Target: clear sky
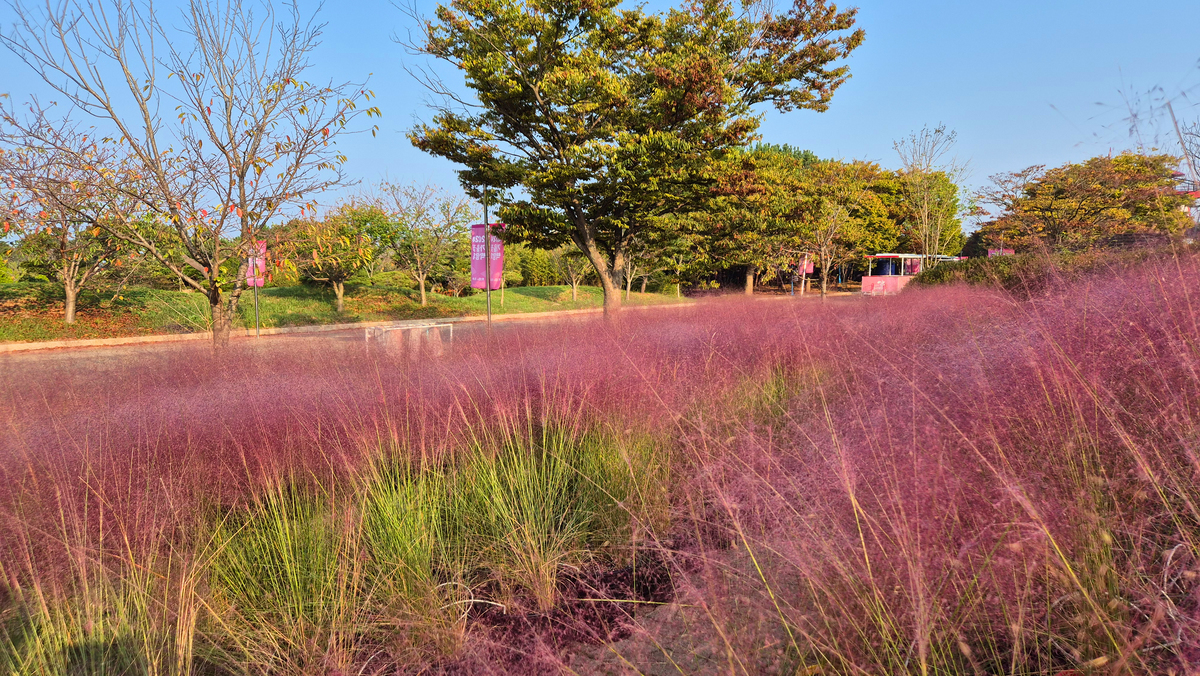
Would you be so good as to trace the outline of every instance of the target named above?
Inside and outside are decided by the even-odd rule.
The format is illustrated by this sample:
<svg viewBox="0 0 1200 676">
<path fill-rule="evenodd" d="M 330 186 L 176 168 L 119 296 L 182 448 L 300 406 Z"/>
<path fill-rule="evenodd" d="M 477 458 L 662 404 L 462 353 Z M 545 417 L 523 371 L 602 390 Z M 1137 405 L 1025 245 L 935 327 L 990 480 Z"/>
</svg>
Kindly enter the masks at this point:
<svg viewBox="0 0 1200 676">
<path fill-rule="evenodd" d="M 823 157 L 871 159 L 893 167 L 897 164 L 891 142 L 924 125 L 942 122 L 959 133 L 959 159 L 970 161 L 972 184 L 981 184 L 991 174 L 1038 164 L 1055 165 L 1137 145 L 1129 133 L 1127 97 L 1159 86 L 1174 98 L 1180 118 L 1200 119 L 1200 42 L 1196 41 L 1197 0 L 1162 0 L 1140 3 L 1117 0 L 1009 0 L 1001 2 L 934 0 L 862 0 L 858 22 L 867 32 L 865 44 L 848 60 L 854 77 L 838 91 L 828 112 L 767 113 L 762 130 L 764 140 L 811 149 Z M 321 15 L 328 25 L 324 42 L 314 58 L 318 75 L 342 80 L 369 79 L 384 113 L 378 138 L 365 134 L 342 141 L 352 177 L 365 181 L 430 182 L 451 188 L 457 185 L 453 165 L 414 150 L 403 134 L 419 119 L 428 119 L 427 94 L 403 67 L 423 64 L 391 39 L 406 34 L 414 22 L 387 0 L 329 0 Z M 43 88 L 13 55 L 3 50 L 0 54 L 0 90 L 20 100 Z M 1176 147 L 1159 120 L 1145 127 L 1144 141 L 1174 152 Z M 0 23 L 8 31 L 13 19 L 5 4 L 0 7 Z M 419 0 L 419 10 L 430 11 L 435 4 Z M 1134 107 L 1144 113 L 1150 108 L 1144 101 Z"/>
</svg>

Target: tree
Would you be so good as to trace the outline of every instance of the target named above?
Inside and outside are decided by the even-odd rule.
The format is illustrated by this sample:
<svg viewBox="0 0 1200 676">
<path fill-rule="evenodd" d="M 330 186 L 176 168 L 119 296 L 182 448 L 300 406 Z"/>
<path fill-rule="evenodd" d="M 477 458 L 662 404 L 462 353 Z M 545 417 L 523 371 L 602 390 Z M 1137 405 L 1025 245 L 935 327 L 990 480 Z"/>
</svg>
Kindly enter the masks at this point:
<svg viewBox="0 0 1200 676">
<path fill-rule="evenodd" d="M 114 237 L 148 252 L 189 287 L 206 294 L 212 311 L 214 345 L 226 345 L 234 312 L 245 285 L 246 259 L 262 230 L 286 209 L 299 208 L 302 215 L 315 207 L 313 196 L 341 182 L 344 158 L 334 144 L 360 114 L 378 115 L 378 108 L 357 108 L 373 95 L 359 83 L 315 84 L 304 79 L 324 27 L 292 5 L 279 17 L 270 1 L 250 6 L 239 0 L 189 0 L 178 29 L 165 25 L 150 0 L 69 0 L 37 6 L 26 0 L 11 0 L 17 23 L 14 32 L 0 40 L 70 103 L 98 121 L 97 135 L 113 139 L 126 150 L 146 190 L 127 196 L 156 216 L 155 227 L 147 227 L 139 212 L 126 213 L 114 203 L 101 227 Z M 113 168 L 79 159 L 80 166 L 90 167 L 98 182 L 108 182 Z M 42 145 L 53 145 L 53 137 L 37 137 Z M 44 109 L 39 114 L 55 126 Z"/>
<path fill-rule="evenodd" d="M 527 248 L 520 259 L 521 281 L 525 286 L 546 286 L 558 284 L 561 279 L 549 252 L 543 249 Z M 508 260 L 506 250 L 506 261 Z"/>
<path fill-rule="evenodd" d="M 19 281 L 20 272 L 17 268 L 16 253 L 15 247 L 9 242 L 0 239 L 0 284 L 13 283 Z"/>
<path fill-rule="evenodd" d="M 691 266 L 691 257 L 684 252 L 677 249 L 668 252 L 664 259 L 664 270 L 670 273 L 672 279 L 674 280 L 677 299 L 682 297 L 681 288 L 685 274 Z"/>
<path fill-rule="evenodd" d="M 932 129 L 925 127 L 893 145 L 901 160 L 902 168 L 900 179 L 910 216 L 910 225 L 916 250 L 928 259 L 926 265 L 935 265 L 937 260 L 928 258 L 949 254 L 953 248 L 961 249 L 963 237 L 961 229 L 959 189 L 957 184 L 963 177 L 965 169 L 951 155 L 958 136 L 955 132 L 941 125 Z"/>
<path fill-rule="evenodd" d="M 889 174 L 873 163 L 859 161 L 845 162 L 829 160 L 806 166 L 797 194 L 795 210 L 791 215 L 799 224 L 799 239 L 804 249 L 815 253 L 821 272 L 821 296 L 827 296 L 830 275 L 837 266 L 868 253 L 879 253 L 882 244 L 893 244 L 898 234 L 898 227 L 887 202 L 891 187 Z"/>
<path fill-rule="evenodd" d="M 732 154 L 721 170 L 709 211 L 690 216 L 690 235 L 706 264 L 714 268 L 747 265 L 746 293 L 752 292 L 755 273 L 779 278 L 802 263 L 807 252 L 821 256 L 825 274 L 835 265 L 864 254 L 895 250 L 901 239 L 901 229 L 897 222 L 906 216 L 895 175 L 870 162 L 817 161 L 809 152 L 762 145 L 749 152 Z"/>
<path fill-rule="evenodd" d="M 505 295 L 506 287 L 511 283 L 519 284 L 523 279 L 522 271 L 524 258 L 530 250 L 521 244 L 505 247 L 500 289 L 500 306 L 503 307 L 505 303 Z"/>
<path fill-rule="evenodd" d="M 590 264 L 585 255 L 573 245 L 565 245 L 549 252 L 552 261 L 560 277 L 571 285 L 572 301 L 577 301 L 578 287 L 585 279 Z"/>
<path fill-rule="evenodd" d="M 294 220 L 284 229 L 283 237 L 293 265 L 297 272 L 311 280 L 329 283 L 335 294 L 335 306 L 338 313 L 344 312 L 344 300 L 345 282 L 369 266 L 374 256 L 375 249 L 369 233 L 371 226 L 379 220 L 380 210 L 376 206 L 350 203 L 340 207 L 321 220 L 311 219 Z"/>
<path fill-rule="evenodd" d="M 382 208 L 389 212 L 397 223 L 390 246 L 397 264 L 411 273 L 418 282 L 422 307 L 427 304 L 426 284 L 431 274 L 444 267 L 454 250 L 461 246 L 474 215 L 473 207 L 467 199 L 448 195 L 435 187 L 400 186 L 384 182 L 379 188 L 379 198 Z"/>
<path fill-rule="evenodd" d="M 1113 235 L 1147 233 L 1176 233 L 1191 224 L 1185 209 L 1192 203 L 1191 197 L 1177 189 L 1176 158 L 1168 155 L 1147 155 L 1127 152 L 1116 156 L 1104 156 L 1047 170 L 1042 166 L 1033 166 L 1021 171 L 992 176 L 992 186 L 981 191 L 978 200 L 993 207 L 992 219 L 981 226 L 982 237 L 988 244 L 1025 249 L 1043 246 L 1056 250 L 1082 248 L 1094 245 Z"/>
<path fill-rule="evenodd" d="M 690 231 L 701 244 L 700 253 L 714 268 L 745 267 L 745 294 L 752 295 L 758 272 L 769 273 L 790 259 L 803 245 L 797 225 L 797 201 L 801 193 L 805 168 L 816 161 L 814 154 L 785 146 L 759 145 L 751 150 L 731 152 L 720 162 L 714 164 L 714 187 L 706 209 L 690 216 Z"/>
<path fill-rule="evenodd" d="M 371 258 L 361 271 L 371 285 L 375 286 L 375 277 L 380 273 L 394 268 L 392 245 L 400 224 L 381 205 L 376 195 L 369 194 L 355 199 L 353 217 L 360 221 L 363 232 L 371 242 Z"/>
<path fill-rule="evenodd" d="M 1184 190 L 1192 200 L 1188 208 L 1194 224 L 1200 225 L 1200 120 L 1195 120 L 1186 124 L 1180 129 L 1173 110 L 1168 103 L 1168 108 L 1176 128 L 1183 153 L 1183 162 L 1187 170 L 1187 179 L 1184 183 Z"/>
<path fill-rule="evenodd" d="M 757 2 L 741 8 L 731 0 L 709 0 L 659 14 L 624 7 L 618 0 L 456 0 L 438 7 L 435 19 L 424 22 L 423 41 L 410 47 L 459 68 L 477 101 L 467 102 L 433 77 L 425 81 L 446 99 L 429 123 L 418 125 L 409 135 L 416 147 L 463 165 L 459 180 L 476 196 L 484 185 L 501 190 L 509 241 L 524 241 L 546 249 L 573 242 L 594 267 L 604 292 L 606 314 L 621 308 L 615 273 L 623 269 L 629 240 L 661 224 L 663 215 L 694 208 L 708 198 L 710 161 L 751 141 L 759 121 L 753 106 L 770 103 L 783 112 L 798 108 L 825 110 L 835 90 L 849 77 L 847 67 L 837 64 L 863 41 L 863 31 L 854 29 L 855 10 L 841 10 L 823 0 L 800 0 L 779 15 Z"/>
<path fill-rule="evenodd" d="M 117 259 L 123 243 L 106 232 L 103 227 L 110 217 L 111 204 L 120 204 L 119 209 L 133 217 L 138 213 L 137 204 L 124 196 L 137 191 L 131 173 L 124 167 L 117 148 L 81 133 L 68 125 L 62 129 L 45 127 L 42 120 L 33 123 L 37 135 L 33 139 L 20 132 L 21 124 L 10 112 L 0 106 L 0 121 L 4 126 L 0 133 L 0 192 L 7 211 L 3 219 L 3 233 L 15 232 L 21 237 L 19 247 L 23 264 L 41 267 L 64 289 L 64 322 L 75 323 L 77 299 L 82 290 L 97 280 Z M 115 170 L 115 174 L 100 182 L 88 164 L 102 164 Z M 37 137 L 51 138 L 52 143 L 42 144 Z"/>
<path fill-rule="evenodd" d="M 628 251 L 625 258 L 626 264 L 624 272 L 625 290 L 625 301 L 629 300 L 634 279 L 642 278 L 642 293 L 645 292 L 646 284 L 649 277 L 664 268 L 663 258 L 666 248 L 663 241 L 651 241 L 648 234 L 635 238 L 630 242 Z M 656 229 L 655 232 L 662 232 L 662 229 Z"/>
</svg>

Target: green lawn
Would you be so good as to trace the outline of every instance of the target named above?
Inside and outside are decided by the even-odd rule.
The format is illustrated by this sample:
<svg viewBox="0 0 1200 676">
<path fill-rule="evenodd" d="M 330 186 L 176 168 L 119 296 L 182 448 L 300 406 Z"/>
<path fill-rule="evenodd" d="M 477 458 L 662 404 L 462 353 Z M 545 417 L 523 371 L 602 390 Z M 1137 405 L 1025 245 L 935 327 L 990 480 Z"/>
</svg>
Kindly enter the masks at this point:
<svg viewBox="0 0 1200 676">
<path fill-rule="evenodd" d="M 95 338 L 205 331 L 208 327 L 208 302 L 201 294 L 136 287 L 124 290 L 114 298 L 114 293 L 85 292 L 80 299 L 76 325 L 68 326 L 62 322 L 62 293 L 52 285 L 36 283 L 0 284 L 0 342 Z M 400 286 L 364 285 L 346 286 L 345 313 L 335 312 L 333 290 L 319 286 L 303 285 L 263 288 L 259 296 L 260 323 L 263 328 L 341 323 L 480 315 L 486 313 L 485 296 L 481 292 L 460 298 L 428 293 L 428 306 L 420 306 L 418 291 Z M 515 287 L 493 293 L 493 314 L 523 313 L 592 308 L 602 305 L 602 291 L 597 287 L 580 287 L 578 301 L 571 301 L 570 286 Z M 628 305 L 643 305 L 676 302 L 674 294 L 632 293 Z M 254 326 L 253 294 L 243 294 L 235 327 Z"/>
</svg>

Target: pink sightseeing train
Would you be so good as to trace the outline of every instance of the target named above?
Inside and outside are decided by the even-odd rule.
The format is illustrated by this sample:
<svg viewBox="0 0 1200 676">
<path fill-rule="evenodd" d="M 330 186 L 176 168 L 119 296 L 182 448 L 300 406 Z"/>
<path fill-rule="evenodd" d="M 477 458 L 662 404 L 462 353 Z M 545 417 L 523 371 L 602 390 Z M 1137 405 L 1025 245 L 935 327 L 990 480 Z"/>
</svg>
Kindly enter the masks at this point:
<svg viewBox="0 0 1200 676">
<path fill-rule="evenodd" d="M 867 256 L 868 262 L 868 271 L 862 280 L 862 294 L 867 295 L 889 295 L 896 294 L 908 284 L 910 280 L 922 270 L 927 261 L 931 259 L 939 262 L 963 260 L 965 258 L 946 256 L 924 256 L 919 254 L 881 253 Z"/>
</svg>

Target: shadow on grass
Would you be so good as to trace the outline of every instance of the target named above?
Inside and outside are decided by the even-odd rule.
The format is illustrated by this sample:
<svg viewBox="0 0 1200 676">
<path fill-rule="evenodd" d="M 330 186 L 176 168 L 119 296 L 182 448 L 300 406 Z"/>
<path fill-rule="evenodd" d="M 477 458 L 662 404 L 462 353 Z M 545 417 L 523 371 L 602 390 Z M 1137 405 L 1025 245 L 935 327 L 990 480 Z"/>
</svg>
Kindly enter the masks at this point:
<svg viewBox="0 0 1200 676">
<path fill-rule="evenodd" d="M 259 293 L 261 297 L 284 299 L 319 300 L 332 299 L 332 292 L 329 288 L 302 284 L 287 286 L 275 286 L 262 288 Z M 243 296 L 252 297 L 253 291 L 248 289 Z"/>
<path fill-rule="evenodd" d="M 539 300 L 558 303 L 571 300 L 570 287 L 558 286 L 537 287 L 531 286 L 511 287 L 507 289 L 507 293 Z M 592 287 L 581 287 L 579 289 L 579 296 L 584 297 L 592 294 L 594 290 Z"/>
</svg>

